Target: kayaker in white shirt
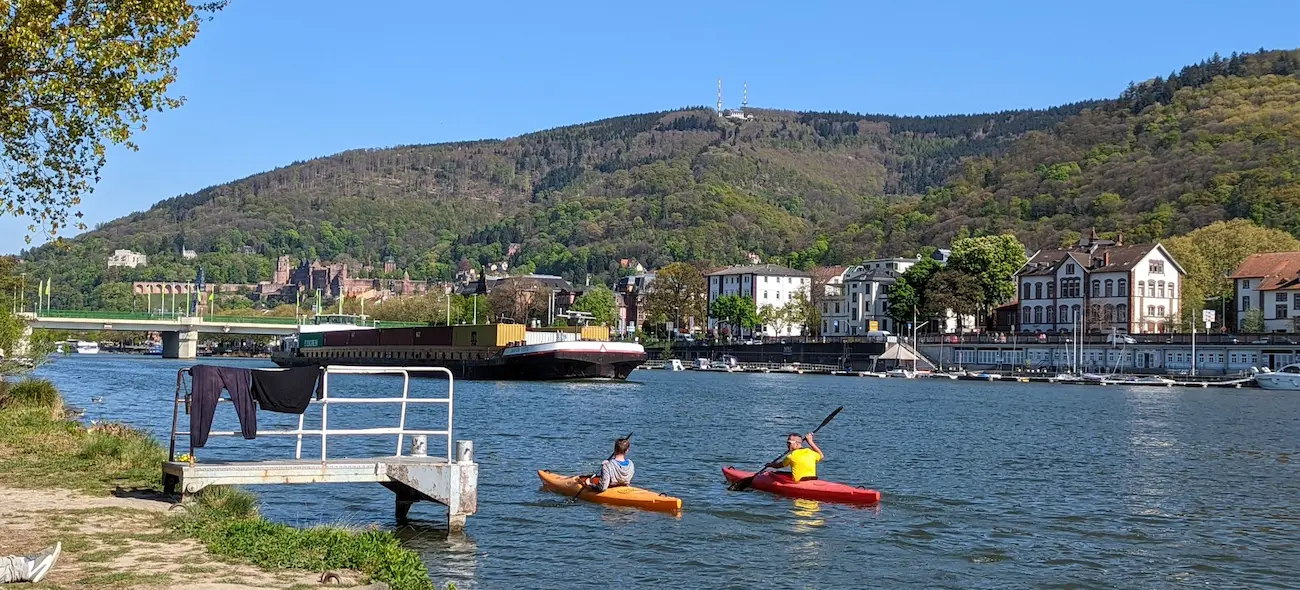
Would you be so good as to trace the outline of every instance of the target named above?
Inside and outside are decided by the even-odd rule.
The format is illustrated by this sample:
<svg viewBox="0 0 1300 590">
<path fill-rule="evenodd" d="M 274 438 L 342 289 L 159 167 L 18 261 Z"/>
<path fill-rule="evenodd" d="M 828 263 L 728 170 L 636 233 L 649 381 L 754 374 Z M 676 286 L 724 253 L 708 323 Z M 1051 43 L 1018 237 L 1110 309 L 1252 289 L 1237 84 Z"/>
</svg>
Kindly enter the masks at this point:
<svg viewBox="0 0 1300 590">
<path fill-rule="evenodd" d="M 635 472 L 634 463 L 625 456 L 630 448 L 630 442 L 626 437 L 615 440 L 613 455 L 607 460 L 602 463 L 601 472 L 598 479 L 588 478 L 583 483 L 588 487 L 601 493 L 611 487 L 624 486 L 630 485 Z"/>
</svg>

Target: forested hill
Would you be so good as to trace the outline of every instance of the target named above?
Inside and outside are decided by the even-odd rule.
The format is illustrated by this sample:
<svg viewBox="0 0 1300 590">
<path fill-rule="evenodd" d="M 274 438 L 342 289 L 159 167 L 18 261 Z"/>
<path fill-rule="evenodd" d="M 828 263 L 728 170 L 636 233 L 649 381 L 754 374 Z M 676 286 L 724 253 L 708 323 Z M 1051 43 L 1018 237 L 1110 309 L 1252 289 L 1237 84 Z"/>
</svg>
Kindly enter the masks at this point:
<svg viewBox="0 0 1300 590">
<path fill-rule="evenodd" d="M 147 278 L 189 279 L 196 261 L 182 262 L 176 254 L 182 247 L 196 250 L 212 281 L 243 282 L 267 278 L 270 258 L 282 254 L 375 264 L 389 255 L 412 277 L 447 277 L 463 257 L 481 263 L 503 259 L 510 242 L 523 244 L 513 267 L 563 274 L 580 281 L 588 272 L 608 278 L 620 258 L 634 257 L 650 267 L 685 258 L 737 263 L 749 252 L 799 265 L 848 262 L 865 256 L 905 254 L 925 245 L 945 243 L 958 234 L 1014 229 L 1029 246 L 1053 245 L 1085 227 L 1125 231 L 1130 239 L 1154 239 L 1226 217 L 1245 216 L 1299 232 L 1300 68 L 1296 50 L 1217 58 L 1127 89 L 1117 100 L 1086 102 L 1044 110 L 936 117 L 905 117 L 751 109 L 743 122 L 700 108 L 627 116 L 530 134 L 513 139 L 352 151 L 304 162 L 161 202 L 149 210 L 104 225 L 64 246 L 44 246 L 24 255 L 82 293 L 105 281 Z M 103 259 L 114 248 L 129 248 L 152 255 L 150 267 L 104 276 Z M 256 254 L 237 254 L 246 245 Z"/>
<path fill-rule="evenodd" d="M 946 188 L 929 192 L 916 203 L 915 210 L 935 222 L 921 233 L 928 240 L 942 240 L 953 233 L 1015 231 L 1029 247 L 1048 246 L 1077 237 L 1075 231 L 1094 226 L 1102 231 L 1123 232 L 1127 240 L 1150 241 L 1190 231 L 1221 219 L 1244 218 L 1300 236 L 1300 51 L 1275 51 L 1213 59 L 1127 89 L 1118 100 L 1063 121 L 1048 132 L 1030 132 L 1002 156 L 968 159 Z"/>
</svg>

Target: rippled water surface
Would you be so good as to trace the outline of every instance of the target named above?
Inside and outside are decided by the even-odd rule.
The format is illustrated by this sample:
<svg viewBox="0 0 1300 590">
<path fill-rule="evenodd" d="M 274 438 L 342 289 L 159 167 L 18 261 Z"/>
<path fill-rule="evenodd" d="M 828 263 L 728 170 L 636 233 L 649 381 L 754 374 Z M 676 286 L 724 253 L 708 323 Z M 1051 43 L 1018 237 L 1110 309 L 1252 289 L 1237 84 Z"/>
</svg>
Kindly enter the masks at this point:
<svg viewBox="0 0 1300 590">
<path fill-rule="evenodd" d="M 423 552 L 435 580 L 476 588 L 631 586 L 635 587 L 966 588 L 1051 587 L 1092 588 L 1297 587 L 1300 568 L 1300 394 L 1257 390 L 1135 388 L 779 375 L 637 371 L 627 383 L 456 382 L 455 437 L 474 440 L 480 469 L 479 509 L 462 537 L 441 534 L 446 512 L 439 505 L 416 504 L 411 517 L 425 521 L 400 532 Z M 39 372 L 57 383 L 71 403 L 87 407 L 86 418 L 128 421 L 167 439 L 178 361 L 106 356 L 59 358 Z M 729 493 L 718 469 L 729 464 L 753 468 L 781 454 L 785 432 L 809 430 L 839 404 L 847 408 L 817 436 L 827 456 L 819 476 L 882 490 L 882 504 L 866 509 L 784 499 L 759 492 Z M 631 431 L 638 484 L 683 498 L 681 517 L 563 502 L 539 489 L 536 469 L 591 472 L 608 453 L 613 438 Z M 257 486 L 268 517 L 294 524 L 332 522 L 393 526 L 393 496 L 379 485 Z M 291 438 L 260 437 L 257 441 L 214 438 L 200 458 L 288 458 L 294 453 Z M 330 409 L 330 427 L 387 425 L 396 415 L 385 408 L 337 406 Z M 331 395 L 376 395 L 401 391 L 393 378 L 351 377 L 331 381 Z M 392 454 L 394 440 L 330 439 L 330 455 Z M 442 427 L 446 417 L 427 407 L 411 415 L 411 427 Z M 261 430 L 296 426 L 296 417 L 261 413 Z M 235 430 L 232 407 L 223 404 L 218 428 Z M 413 390 L 431 396 L 446 384 L 422 379 Z M 266 361 L 220 361 L 262 367 Z"/>
</svg>

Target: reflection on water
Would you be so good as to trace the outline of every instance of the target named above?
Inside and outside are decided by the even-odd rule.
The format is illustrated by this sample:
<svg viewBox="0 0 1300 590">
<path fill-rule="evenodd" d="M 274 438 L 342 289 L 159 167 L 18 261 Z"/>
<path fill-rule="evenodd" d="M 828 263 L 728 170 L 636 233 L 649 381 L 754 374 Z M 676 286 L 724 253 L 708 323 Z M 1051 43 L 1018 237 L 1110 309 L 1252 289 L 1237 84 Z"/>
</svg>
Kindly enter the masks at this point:
<svg viewBox="0 0 1300 590">
<path fill-rule="evenodd" d="M 479 508 L 462 535 L 447 536 L 443 506 L 417 502 L 410 516 L 424 520 L 397 533 L 423 555 L 438 587 L 452 581 L 463 589 L 554 587 L 562 579 L 564 588 L 863 587 L 920 588 L 1086 587 L 1090 588 L 1293 587 L 1300 556 L 1295 434 L 1300 421 L 1300 396 L 1256 390 L 1133 388 L 921 380 L 874 380 L 816 376 L 637 371 L 631 383 L 456 382 L 455 437 L 474 441 L 479 465 Z M 125 421 L 166 440 L 176 371 L 184 362 L 99 355 L 58 359 L 39 370 L 92 418 Z M 878 488 L 885 499 L 870 509 L 784 498 L 761 492 L 730 493 L 718 470 L 725 464 L 758 466 L 781 451 L 785 432 L 805 432 L 839 404 L 846 410 L 817 435 L 829 458 L 817 470 L 823 479 Z M 611 440 L 632 430 L 638 484 L 684 500 L 680 518 L 586 503 L 564 504 L 564 498 L 539 490 L 536 469 L 587 474 L 608 455 Z M 351 526 L 393 527 L 393 494 L 376 484 L 257 486 L 265 516 L 283 522 L 312 524 L 342 519 Z M 203 450 L 204 459 L 292 457 L 291 437 L 233 438 Z M 330 454 L 392 454 L 393 437 L 329 441 Z M 412 409 L 411 424 L 438 425 L 447 418 L 430 409 Z M 390 382 L 354 376 L 338 386 L 389 390 Z M 297 423 L 296 416 L 261 414 L 258 423 L 268 428 Z M 414 395 L 436 395 L 437 380 L 414 380 Z M 357 424 L 380 416 L 340 411 L 339 424 Z M 238 425 L 227 406 L 215 427 L 234 431 Z M 771 572 L 774 556 L 794 555 L 776 576 Z M 221 361 L 222 365 L 265 366 L 265 361 Z"/>
<path fill-rule="evenodd" d="M 796 532 L 805 532 L 810 529 L 823 526 L 826 520 L 816 517 L 821 509 L 821 503 L 817 501 L 805 499 L 794 499 L 791 512 L 798 517 L 794 522 Z"/>
<path fill-rule="evenodd" d="M 414 522 L 408 525 L 398 528 L 395 532 L 407 547 L 423 555 L 434 579 L 455 583 L 461 587 L 468 587 L 476 577 L 478 568 L 479 546 L 471 531 L 455 534 L 448 534 L 444 527 L 431 523 Z"/>
</svg>

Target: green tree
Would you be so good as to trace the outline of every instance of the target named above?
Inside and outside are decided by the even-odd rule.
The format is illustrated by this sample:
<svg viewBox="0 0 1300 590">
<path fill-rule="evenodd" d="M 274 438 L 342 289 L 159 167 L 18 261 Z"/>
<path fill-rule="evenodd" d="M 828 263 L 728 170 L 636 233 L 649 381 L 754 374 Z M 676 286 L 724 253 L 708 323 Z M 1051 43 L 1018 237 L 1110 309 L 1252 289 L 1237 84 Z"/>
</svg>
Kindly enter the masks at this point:
<svg viewBox="0 0 1300 590">
<path fill-rule="evenodd" d="M 729 334 L 733 337 L 740 328 L 754 330 L 762 321 L 756 309 L 754 301 L 750 298 L 738 295 L 725 295 L 714 300 L 710 307 L 710 316 L 730 327 Z"/>
<path fill-rule="evenodd" d="M 588 313 L 593 315 L 597 324 L 608 326 L 614 325 L 617 312 L 617 304 L 615 295 L 611 289 L 602 285 L 598 285 L 589 288 L 572 303 L 570 310 Z"/>
<path fill-rule="evenodd" d="M 1242 331 L 1246 333 L 1258 334 L 1265 332 L 1265 323 L 1263 310 L 1256 308 L 1252 308 L 1244 313 L 1242 320 Z"/>
<path fill-rule="evenodd" d="M 980 314 L 1013 298 L 1016 293 L 1014 274 L 1028 261 L 1024 246 L 1014 235 L 1004 234 L 963 239 L 954 242 L 947 267 L 970 276 L 978 283 L 982 294 L 978 302 Z"/>
<path fill-rule="evenodd" d="M 788 324 L 800 326 L 802 330 L 802 334 L 807 336 L 820 334 L 822 319 L 820 308 L 804 291 L 797 291 L 785 305 L 779 310 Z"/>
<path fill-rule="evenodd" d="M 899 325 L 912 322 L 914 315 L 923 316 L 928 308 L 926 300 L 927 287 L 932 277 L 943 269 L 943 265 L 929 257 L 920 260 L 905 271 L 888 290 L 887 299 L 889 304 L 888 313 Z"/>
<path fill-rule="evenodd" d="M 6 173 L 0 176 L 0 201 L 7 212 L 32 219 L 31 232 L 41 228 L 53 235 L 69 224 L 69 213 L 80 219 L 78 207 L 82 195 L 90 192 L 105 161 L 106 144 L 122 144 L 134 149 L 129 137 L 145 126 L 147 112 L 179 107 L 183 100 L 166 94 L 178 73 L 173 63 L 181 50 L 195 38 L 203 15 L 222 8 L 224 1 L 194 6 L 183 0 L 141 0 L 129 2 L 102 0 L 16 0 L 0 7 L 0 160 Z"/>
<path fill-rule="evenodd" d="M 963 321 L 964 316 L 974 316 L 980 312 L 980 300 L 983 293 L 978 279 L 960 270 L 949 268 L 940 271 L 931 277 L 926 286 L 925 309 L 926 315 L 932 317 L 945 315 L 949 311 L 956 313 L 959 332 L 964 328 Z"/>
<path fill-rule="evenodd" d="M 672 323 L 675 330 L 682 331 L 687 325 L 687 321 L 692 318 L 699 320 L 707 316 L 707 300 L 705 279 L 699 270 L 690 264 L 678 262 L 670 264 L 656 272 L 654 280 L 649 284 L 646 299 L 648 317 L 662 316 Z"/>
<path fill-rule="evenodd" d="M 1211 298 L 1232 300 L 1235 294 L 1232 282 L 1228 277 L 1250 254 L 1300 250 L 1300 241 L 1286 232 L 1262 227 L 1247 219 L 1216 222 L 1179 237 L 1172 238 L 1162 243 L 1187 274 L 1182 283 L 1183 323 L 1198 322 L 1206 300 Z M 1228 318 L 1219 318 L 1223 325 L 1236 325 Z M 1236 308 L 1233 304 L 1222 305 L 1231 311 Z"/>
</svg>

